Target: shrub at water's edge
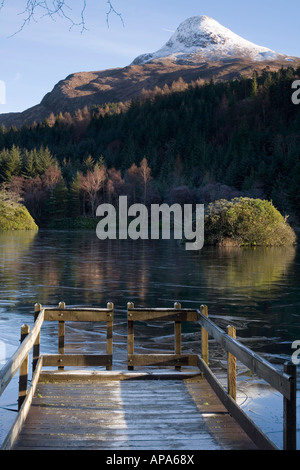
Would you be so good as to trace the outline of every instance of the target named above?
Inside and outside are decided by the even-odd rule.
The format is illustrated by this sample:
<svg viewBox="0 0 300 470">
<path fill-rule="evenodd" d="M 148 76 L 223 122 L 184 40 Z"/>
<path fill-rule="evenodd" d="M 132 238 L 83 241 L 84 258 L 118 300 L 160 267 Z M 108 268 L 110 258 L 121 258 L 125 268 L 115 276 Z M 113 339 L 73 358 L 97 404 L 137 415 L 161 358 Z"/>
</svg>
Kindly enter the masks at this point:
<svg viewBox="0 0 300 470">
<path fill-rule="evenodd" d="M 258 245 L 267 246 L 281 246 L 292 245 L 296 243 L 296 236 L 294 231 L 287 222 L 287 218 L 282 216 L 280 212 L 273 206 L 272 202 L 264 200 L 241 197 L 230 201 L 222 200 L 209 204 L 205 217 L 205 243 L 216 245 L 229 244 L 241 246 L 254 246 Z"/>
<path fill-rule="evenodd" d="M 36 224 L 34 220 L 24 205 L 22 205 L 19 201 L 11 199 L 6 191 L 0 191 L 0 231 L 11 230 L 38 230 L 38 226 Z"/>
</svg>

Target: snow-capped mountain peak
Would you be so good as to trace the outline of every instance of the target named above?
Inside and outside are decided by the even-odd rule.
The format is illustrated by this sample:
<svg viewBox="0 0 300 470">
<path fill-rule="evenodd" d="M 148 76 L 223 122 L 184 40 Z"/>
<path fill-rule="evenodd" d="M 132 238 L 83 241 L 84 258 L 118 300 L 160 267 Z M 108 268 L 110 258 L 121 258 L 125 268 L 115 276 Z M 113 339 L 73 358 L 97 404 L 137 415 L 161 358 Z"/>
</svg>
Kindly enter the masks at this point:
<svg viewBox="0 0 300 470">
<path fill-rule="evenodd" d="M 211 60 L 220 60 L 238 58 L 245 58 L 257 61 L 278 59 L 283 56 L 265 47 L 259 46 L 241 37 L 208 16 L 196 16 L 186 20 L 182 23 L 164 46 L 157 51 L 149 54 L 143 54 L 139 56 L 133 61 L 132 65 L 139 65 L 160 59 L 167 58 L 177 61 L 188 61 L 192 60 L 196 61 L 208 59 Z"/>
</svg>

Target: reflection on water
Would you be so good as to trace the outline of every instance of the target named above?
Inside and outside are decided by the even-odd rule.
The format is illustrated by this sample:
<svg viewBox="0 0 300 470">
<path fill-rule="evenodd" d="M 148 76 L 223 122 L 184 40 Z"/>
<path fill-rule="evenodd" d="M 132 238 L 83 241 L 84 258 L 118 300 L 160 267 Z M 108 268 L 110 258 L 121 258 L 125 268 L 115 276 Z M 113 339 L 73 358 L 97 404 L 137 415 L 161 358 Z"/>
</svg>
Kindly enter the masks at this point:
<svg viewBox="0 0 300 470">
<path fill-rule="evenodd" d="M 209 266 L 206 266 L 205 274 L 207 287 L 212 287 L 216 285 L 224 291 L 236 289 L 240 292 L 244 291 L 249 296 L 257 298 L 261 294 L 263 298 L 273 298 L 277 291 L 280 291 L 282 279 L 287 274 L 290 267 L 296 256 L 296 248 L 292 246 L 287 247 L 262 247 L 250 248 L 228 247 L 219 247 L 211 252 L 211 257 L 215 262 Z M 219 270 L 216 270 L 216 266 L 220 257 L 223 260 Z"/>
<path fill-rule="evenodd" d="M 23 255 L 27 253 L 35 238 L 38 232 L 34 231 L 0 231 L 0 248 L 1 264 L 1 268 L 12 260 L 16 260 L 21 259 Z"/>
<path fill-rule="evenodd" d="M 224 329 L 230 323 L 236 326 L 238 336 L 249 346 L 276 364 L 291 358 L 291 342 L 300 338 L 299 305 L 299 252 L 294 247 L 245 249 L 235 248 L 204 248 L 201 252 L 187 251 L 173 241 L 152 240 L 148 241 L 100 241 L 94 232 L 42 232 L 0 233 L 0 339 L 5 346 L 6 356 L 10 356 L 18 345 L 21 323 L 32 323 L 34 303 L 38 302 L 47 305 L 55 305 L 64 300 L 67 305 L 84 305 L 105 306 L 108 301 L 115 302 L 116 318 L 114 330 L 114 350 L 117 362 L 126 356 L 126 306 L 128 301 L 134 302 L 136 306 L 169 307 L 177 300 L 185 307 L 197 308 L 203 303 L 208 304 L 210 316 Z M 137 330 L 137 348 L 168 350 L 173 347 L 173 330 L 170 326 L 154 324 L 140 325 Z M 94 345 L 95 337 L 101 343 L 103 332 L 100 326 L 75 324 L 66 327 L 70 346 L 76 349 L 83 345 L 88 351 Z M 189 324 L 184 327 L 183 347 L 187 349 L 199 348 L 200 330 L 199 325 Z M 42 339 L 45 349 L 57 348 L 56 326 L 50 322 Z M 222 365 L 222 360 L 212 348 L 212 358 Z"/>
<path fill-rule="evenodd" d="M 109 300 L 114 302 L 118 320 L 126 320 L 126 306 L 128 301 L 134 302 L 136 306 L 167 307 L 179 300 L 183 306 L 198 308 L 203 302 L 209 306 L 209 313 L 223 328 L 230 322 L 234 322 L 239 336 L 250 342 L 252 347 L 274 355 L 289 354 L 290 342 L 300 337 L 299 321 L 299 255 L 294 247 L 243 249 L 234 247 L 220 248 L 205 248 L 199 253 L 186 251 L 174 241 L 135 241 L 131 240 L 115 241 L 100 241 L 94 232 L 61 232 L 42 231 L 37 232 L 26 232 L 0 233 L 0 331 L 9 336 L 16 332 L 11 326 L 15 319 L 32 314 L 34 302 L 55 306 L 61 299 L 69 305 L 87 305 L 104 306 Z M 193 336 L 192 331 L 187 333 L 188 339 Z"/>
</svg>

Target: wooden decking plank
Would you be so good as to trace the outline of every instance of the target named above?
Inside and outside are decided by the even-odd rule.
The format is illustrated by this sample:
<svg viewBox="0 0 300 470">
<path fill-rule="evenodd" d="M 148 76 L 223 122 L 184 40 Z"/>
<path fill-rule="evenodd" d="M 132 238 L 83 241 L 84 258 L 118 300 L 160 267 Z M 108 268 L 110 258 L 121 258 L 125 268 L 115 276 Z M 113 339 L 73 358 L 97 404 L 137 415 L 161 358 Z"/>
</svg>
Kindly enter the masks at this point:
<svg viewBox="0 0 300 470">
<path fill-rule="evenodd" d="M 98 441 L 91 443 L 79 442 L 68 445 L 60 441 L 56 443 L 44 445 L 33 445 L 26 443 L 24 446 L 22 445 L 15 447 L 15 450 L 47 450 L 45 451 L 54 450 L 75 450 L 79 451 L 81 450 L 85 451 L 89 450 L 106 451 L 112 450 L 117 451 L 125 451 L 130 450 L 134 451 L 145 450 L 145 443 L 136 441 L 138 442 L 119 441 L 115 443 L 106 441 L 102 443 Z M 164 451 L 189 451 L 197 449 L 202 450 L 221 450 L 215 445 L 211 445 L 210 442 L 198 440 L 190 440 L 179 446 L 177 442 L 172 443 L 170 440 L 166 441 L 158 440 L 149 442 L 147 446 L 146 450 L 159 451 L 159 450 Z"/>
<path fill-rule="evenodd" d="M 46 383 L 40 383 L 24 427 L 15 445 L 14 449 L 124 449 L 164 450 L 205 449 L 254 449 L 254 445 L 226 412 L 206 381 L 198 378 L 179 380 L 135 380 L 93 381 Z"/>
</svg>

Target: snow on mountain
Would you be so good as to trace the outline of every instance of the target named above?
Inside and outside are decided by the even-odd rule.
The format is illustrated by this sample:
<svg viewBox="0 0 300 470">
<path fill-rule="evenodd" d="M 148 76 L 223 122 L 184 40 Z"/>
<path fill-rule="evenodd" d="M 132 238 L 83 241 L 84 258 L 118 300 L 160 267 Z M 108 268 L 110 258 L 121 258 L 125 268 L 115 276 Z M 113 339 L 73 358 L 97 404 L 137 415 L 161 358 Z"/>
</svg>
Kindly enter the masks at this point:
<svg viewBox="0 0 300 470">
<path fill-rule="evenodd" d="M 256 61 L 275 60 L 284 57 L 268 48 L 259 46 L 241 37 L 211 18 L 206 16 L 196 16 L 183 21 L 166 44 L 162 48 L 155 52 L 138 56 L 132 63 L 132 65 L 140 65 L 160 59 L 167 58 L 176 61 L 187 61 L 219 60 L 239 58 L 250 59 Z"/>
<path fill-rule="evenodd" d="M 60 113 L 74 113 L 78 110 L 87 107 L 101 106 L 107 103 L 127 102 L 140 96 L 146 90 L 152 91 L 157 87 L 162 89 L 166 85 L 170 86 L 181 78 L 187 83 L 199 80 L 207 81 L 211 79 L 215 81 L 224 81 L 238 79 L 242 76 L 252 76 L 255 69 L 258 73 L 268 67 L 271 72 L 287 66 L 300 67 L 300 58 L 281 55 L 265 47 L 258 46 L 244 39 L 221 25 L 216 21 L 206 16 L 191 17 L 183 22 L 165 45 L 156 52 L 139 56 L 129 66 L 112 69 L 89 72 L 80 72 L 72 74 L 57 83 L 52 90 L 47 93 L 40 103 L 20 113 L 10 113 L 0 114 L 0 125 L 21 127 L 26 121 L 27 125 L 46 120 L 50 122 Z"/>
</svg>

